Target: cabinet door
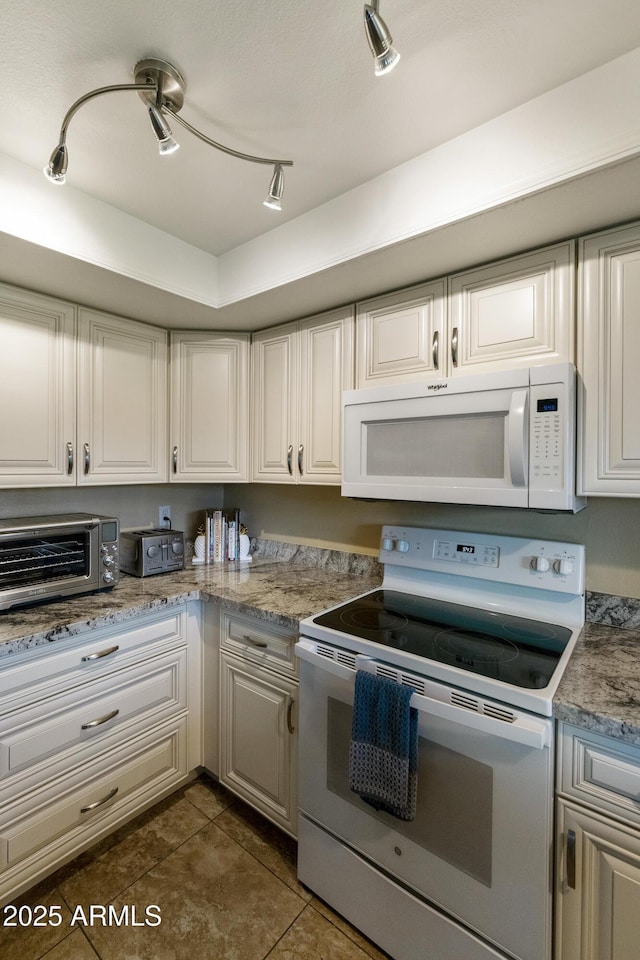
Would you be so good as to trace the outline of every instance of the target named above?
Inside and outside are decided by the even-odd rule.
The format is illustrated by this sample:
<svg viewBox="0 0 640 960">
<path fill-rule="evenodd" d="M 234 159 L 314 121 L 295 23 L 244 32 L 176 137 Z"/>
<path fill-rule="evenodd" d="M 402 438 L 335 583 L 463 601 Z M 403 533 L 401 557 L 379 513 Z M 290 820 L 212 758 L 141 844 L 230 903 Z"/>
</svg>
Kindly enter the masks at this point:
<svg viewBox="0 0 640 960">
<path fill-rule="evenodd" d="M 611 496 L 640 496 L 640 380 L 638 373 L 640 364 L 640 224 L 586 239 L 580 243 L 580 290 L 583 325 L 580 336 L 578 365 L 583 381 L 579 410 L 579 434 L 580 440 L 578 485 L 582 494 Z"/>
<path fill-rule="evenodd" d="M 167 332 L 150 326 L 86 310 L 79 310 L 80 351 L 79 362 L 78 436 L 79 451 L 78 480 L 79 484 L 98 484 L 168 482 L 167 433 Z"/>
<path fill-rule="evenodd" d="M 75 425 L 75 309 L 71 304 L 6 286 L 0 285 L 0 472 L 0 486 L 34 486 L 74 485 Z"/>
<path fill-rule="evenodd" d="M 341 484 L 342 416 L 342 391 L 353 387 L 354 378 L 353 361 L 353 341 L 354 331 L 353 308 L 345 309 L 300 322 L 300 418 L 296 464 L 299 482 Z"/>
<path fill-rule="evenodd" d="M 294 402 L 297 386 L 297 325 L 293 324 L 254 334 L 252 351 L 253 363 L 253 417 L 252 421 L 253 479 L 258 481 L 287 482 L 297 482 L 294 467 L 294 454 L 297 437 L 297 411 Z"/>
<path fill-rule="evenodd" d="M 172 457 L 170 479 L 179 482 L 244 481 L 248 480 L 248 376 L 249 336 L 195 332 L 191 333 L 171 332 L 171 442 Z"/>
<path fill-rule="evenodd" d="M 449 280 L 451 361 L 453 374 L 478 373 L 509 367 L 528 366 L 541 363 L 572 362 L 575 325 L 574 315 L 575 259 L 574 245 L 572 241 L 452 276 Z"/>
<path fill-rule="evenodd" d="M 357 304 L 356 329 L 357 342 L 356 387 L 420 380 L 429 375 L 448 376 L 448 358 L 445 344 L 446 302 L 445 280 L 439 280 Z"/>
<path fill-rule="evenodd" d="M 635 831 L 624 829 L 603 817 L 595 816 L 560 801 L 558 822 L 560 833 L 558 879 L 556 960 L 637 960 L 640 941 L 640 838 Z"/>
<path fill-rule="evenodd" d="M 294 709 L 297 684 L 285 678 L 223 652 L 221 656 L 221 703 L 220 780 L 293 836 L 296 831 L 296 749 L 294 729 Z"/>
</svg>

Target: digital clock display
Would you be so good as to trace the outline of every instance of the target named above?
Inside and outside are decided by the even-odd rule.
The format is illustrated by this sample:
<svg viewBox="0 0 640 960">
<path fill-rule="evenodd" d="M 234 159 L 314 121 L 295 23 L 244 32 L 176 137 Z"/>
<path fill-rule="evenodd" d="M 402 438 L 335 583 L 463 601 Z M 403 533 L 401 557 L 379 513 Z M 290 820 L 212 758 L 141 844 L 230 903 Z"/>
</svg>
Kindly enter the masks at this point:
<svg viewBox="0 0 640 960">
<path fill-rule="evenodd" d="M 558 412 L 558 398 L 550 398 L 548 399 L 539 399 L 537 402 L 537 412 Z"/>
<path fill-rule="evenodd" d="M 475 553 L 475 547 L 472 545 L 458 544 L 456 548 L 457 552 L 464 554 L 471 555 Z"/>
</svg>

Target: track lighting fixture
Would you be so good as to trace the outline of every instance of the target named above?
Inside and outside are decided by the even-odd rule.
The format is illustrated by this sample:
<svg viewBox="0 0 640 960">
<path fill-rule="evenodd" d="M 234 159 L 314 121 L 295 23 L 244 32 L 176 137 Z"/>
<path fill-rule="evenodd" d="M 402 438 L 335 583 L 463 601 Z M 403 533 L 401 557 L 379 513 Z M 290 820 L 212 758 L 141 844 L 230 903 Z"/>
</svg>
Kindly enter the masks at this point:
<svg viewBox="0 0 640 960">
<path fill-rule="evenodd" d="M 372 0 L 364 5 L 364 20 L 365 30 L 370 48 L 375 59 L 375 76 L 381 76 L 391 71 L 396 65 L 400 59 L 400 55 L 393 46 L 392 37 L 385 22 L 378 12 L 379 0 Z"/>
<path fill-rule="evenodd" d="M 284 189 L 284 177 L 282 167 L 278 162 L 275 166 L 267 197 L 263 202 L 264 205 L 272 209 L 281 210 L 281 201 Z"/>
<path fill-rule="evenodd" d="M 43 171 L 50 181 L 57 184 L 64 184 L 68 161 L 66 138 L 70 121 L 79 108 L 89 100 L 103 94 L 118 91 L 136 91 L 146 105 L 152 128 L 158 142 L 160 155 L 167 155 L 176 151 L 179 145 L 175 140 L 166 117 L 170 117 L 203 142 L 231 156 L 253 163 L 272 165 L 274 170 L 265 205 L 280 211 L 284 187 L 283 166 L 293 166 L 292 160 L 273 159 L 247 154 L 228 147 L 210 138 L 194 127 L 179 114 L 184 102 L 185 81 L 175 67 L 163 60 L 148 58 L 137 63 L 134 69 L 134 83 L 111 85 L 93 90 L 76 100 L 66 113 L 61 126 L 59 141 Z"/>
<path fill-rule="evenodd" d="M 173 138 L 170 127 L 165 120 L 160 110 L 152 104 L 149 104 L 148 111 L 152 127 L 159 144 L 159 151 L 161 155 L 164 155 L 172 153 L 179 149 L 179 145 Z"/>
</svg>

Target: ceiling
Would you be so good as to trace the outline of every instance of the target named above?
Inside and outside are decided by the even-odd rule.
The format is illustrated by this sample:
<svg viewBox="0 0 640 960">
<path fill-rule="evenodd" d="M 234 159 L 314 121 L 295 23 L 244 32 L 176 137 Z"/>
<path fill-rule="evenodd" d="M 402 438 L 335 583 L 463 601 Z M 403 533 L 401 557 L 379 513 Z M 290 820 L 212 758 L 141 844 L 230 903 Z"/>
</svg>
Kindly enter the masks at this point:
<svg viewBox="0 0 640 960">
<path fill-rule="evenodd" d="M 207 135 L 243 152 L 290 159 L 281 214 L 263 206 L 272 168 L 243 162 L 215 151 L 173 123 L 181 150 L 161 159 L 140 98 L 133 92 L 119 92 L 90 101 L 73 117 L 68 132 L 69 185 L 217 258 L 315 209 L 375 177 L 640 46 L 640 4 L 633 0 L 463 0 L 381 0 L 381 10 L 403 59 L 391 74 L 377 79 L 362 27 L 362 0 L 279 0 L 278 4 L 255 0 L 141 0 L 128 4 L 87 4 L 85 0 L 61 0 L 50 6 L 35 0 L 3 0 L 0 22 L 2 26 L 3 148 L 9 156 L 31 168 L 42 168 L 57 142 L 60 123 L 71 102 L 98 86 L 131 82 L 135 62 L 150 56 L 170 60 L 185 77 L 187 90 L 182 115 Z M 16 283 L 26 254 L 19 243 L 8 249 L 7 263 L 16 262 L 6 279 Z"/>
</svg>

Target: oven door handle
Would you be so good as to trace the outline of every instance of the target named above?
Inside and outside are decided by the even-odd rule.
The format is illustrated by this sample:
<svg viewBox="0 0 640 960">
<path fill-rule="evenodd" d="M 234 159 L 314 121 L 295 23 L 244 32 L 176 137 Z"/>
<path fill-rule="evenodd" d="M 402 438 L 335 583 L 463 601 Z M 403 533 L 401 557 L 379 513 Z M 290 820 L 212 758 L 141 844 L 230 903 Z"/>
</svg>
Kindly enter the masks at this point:
<svg viewBox="0 0 640 960">
<path fill-rule="evenodd" d="M 428 696 L 415 692 L 411 699 L 411 706 L 423 714 L 468 727 L 472 731 L 497 736 L 505 740 L 536 749 L 542 749 L 550 745 L 551 737 L 551 725 L 549 721 L 531 716 L 517 716 L 514 721 L 501 720 L 469 709 L 440 701 Z M 328 659 L 316 653 L 314 643 L 301 638 L 295 646 L 296 656 L 342 679 L 353 682 L 355 678 L 355 672 L 352 668 Z M 357 659 L 358 668 L 374 673 L 376 661 L 370 657 L 359 655 Z"/>
</svg>

